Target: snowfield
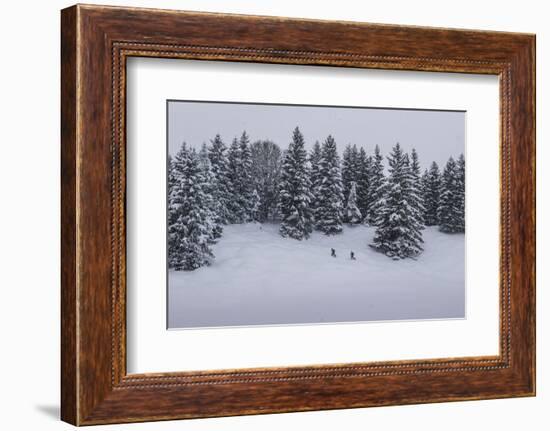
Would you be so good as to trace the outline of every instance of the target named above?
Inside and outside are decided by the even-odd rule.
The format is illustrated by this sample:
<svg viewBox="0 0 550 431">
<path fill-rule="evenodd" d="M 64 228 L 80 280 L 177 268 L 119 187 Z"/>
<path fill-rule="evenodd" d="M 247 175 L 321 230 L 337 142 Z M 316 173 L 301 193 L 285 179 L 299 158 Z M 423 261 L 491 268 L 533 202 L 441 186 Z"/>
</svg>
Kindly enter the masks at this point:
<svg viewBox="0 0 550 431">
<path fill-rule="evenodd" d="M 216 259 L 212 265 L 188 272 L 180 271 L 169 271 L 169 328 L 176 328 L 316 323 L 414 319 L 465 318 L 465 234 L 441 234 L 436 227 L 428 227 L 423 232 L 425 250 L 417 259 L 393 260 L 368 247 L 374 234 L 374 228 L 364 226 L 346 227 L 341 235 L 328 236 L 315 231 L 309 240 L 300 241 L 281 237 L 275 224 L 252 224 L 224 226 L 224 235 L 213 248 Z M 356 261 L 350 259 L 350 250 L 355 251 Z M 336 249 L 337 257 L 330 257 L 331 248 Z"/>
</svg>

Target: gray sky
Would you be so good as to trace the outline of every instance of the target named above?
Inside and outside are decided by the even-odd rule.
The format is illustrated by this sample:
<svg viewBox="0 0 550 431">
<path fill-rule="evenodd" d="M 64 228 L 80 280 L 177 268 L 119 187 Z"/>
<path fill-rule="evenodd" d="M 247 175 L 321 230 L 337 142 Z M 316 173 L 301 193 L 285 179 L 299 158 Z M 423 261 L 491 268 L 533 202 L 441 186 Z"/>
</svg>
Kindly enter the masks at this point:
<svg viewBox="0 0 550 431">
<path fill-rule="evenodd" d="M 218 132 L 228 146 L 234 137 L 239 137 L 245 129 L 253 142 L 260 139 L 270 139 L 286 150 L 291 138 L 293 129 L 298 125 L 304 136 L 308 151 L 316 140 L 323 141 L 330 133 L 335 138 L 340 154 L 348 143 L 364 147 L 368 154 L 372 153 L 377 143 L 380 147 L 382 153 L 385 157 L 396 142 L 400 143 L 406 152 L 415 147 L 419 154 L 421 166 L 425 169 L 434 159 L 441 167 L 450 156 L 457 156 L 465 151 L 465 112 L 366 108 L 321 107 L 293 105 L 275 105 L 168 101 L 169 153 L 175 154 L 183 141 L 193 147 L 200 147 L 204 141 L 208 143 Z"/>
</svg>

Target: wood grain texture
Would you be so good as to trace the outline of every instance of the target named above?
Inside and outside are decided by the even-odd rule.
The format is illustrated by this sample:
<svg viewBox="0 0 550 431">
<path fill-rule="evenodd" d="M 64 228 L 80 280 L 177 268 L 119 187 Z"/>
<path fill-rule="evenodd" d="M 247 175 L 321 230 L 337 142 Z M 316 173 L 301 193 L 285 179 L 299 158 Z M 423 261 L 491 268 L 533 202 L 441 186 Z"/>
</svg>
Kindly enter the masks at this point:
<svg viewBox="0 0 550 431">
<path fill-rule="evenodd" d="M 535 39 L 534 35 L 245 16 L 79 5 L 62 11 L 62 419 L 76 425 L 358 407 L 535 395 L 535 180 L 534 101 Z M 500 354 L 496 357 L 441 358 L 428 360 L 277 368 L 127 375 L 125 342 L 126 272 L 125 250 L 126 58 L 136 56 L 368 68 L 496 74 L 500 76 L 501 132 L 501 303 Z"/>
<path fill-rule="evenodd" d="M 61 327 L 61 417 L 72 424 L 77 422 L 78 397 L 77 392 L 77 333 L 76 264 L 76 149 L 76 67 L 77 61 L 76 38 L 77 30 L 76 9 L 72 8 L 62 14 L 61 33 L 61 186 L 61 253 L 62 257 L 61 276 L 61 312 L 62 316 Z"/>
</svg>

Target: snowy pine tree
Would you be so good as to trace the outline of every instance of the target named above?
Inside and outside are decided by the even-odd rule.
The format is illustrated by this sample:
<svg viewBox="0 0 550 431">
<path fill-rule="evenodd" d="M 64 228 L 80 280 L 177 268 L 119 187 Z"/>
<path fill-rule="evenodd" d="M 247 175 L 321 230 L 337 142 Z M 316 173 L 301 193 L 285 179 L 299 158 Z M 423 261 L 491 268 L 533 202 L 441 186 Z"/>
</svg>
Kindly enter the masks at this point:
<svg viewBox="0 0 550 431">
<path fill-rule="evenodd" d="M 238 141 L 235 137 L 229 149 L 228 160 L 228 175 L 230 184 L 231 196 L 231 200 L 229 204 L 231 223 L 245 223 L 252 220 L 251 216 L 253 201 L 252 203 L 254 186 L 252 180 L 252 157 L 249 144 L 249 138 L 245 130 Z"/>
<path fill-rule="evenodd" d="M 377 227 L 371 247 L 394 259 L 413 257 L 422 252 L 422 225 L 418 217 L 418 213 L 412 202 L 414 201 L 411 170 L 407 155 L 402 151 L 398 142 L 393 148 L 388 160 L 389 164 L 389 174 L 384 198 L 379 201 L 377 218 L 374 223 Z"/>
<path fill-rule="evenodd" d="M 350 164 L 351 171 L 350 180 L 356 182 L 358 181 L 359 175 L 360 166 L 359 159 L 359 151 L 356 144 L 352 144 L 351 157 L 351 166 Z M 349 190 L 351 190 L 351 182 L 350 183 Z"/>
<path fill-rule="evenodd" d="M 320 171 L 321 180 L 319 190 L 319 197 L 316 215 L 316 228 L 327 234 L 333 234 L 340 233 L 343 228 L 342 224 L 343 220 L 344 205 L 343 189 L 341 176 L 340 159 L 338 155 L 336 143 L 332 136 L 329 135 L 323 144 Z"/>
<path fill-rule="evenodd" d="M 258 221 L 264 222 L 274 218 L 276 214 L 276 210 L 278 191 L 277 189 L 280 175 L 281 163 L 281 150 L 279 146 L 273 142 L 268 140 L 254 142 L 251 146 L 252 162 L 252 176 L 255 189 L 259 195 L 260 203 Z"/>
<path fill-rule="evenodd" d="M 347 192 L 351 181 L 352 149 L 351 144 L 347 144 L 343 151 L 341 167 L 341 174 L 343 190 L 344 196 L 347 196 Z"/>
<path fill-rule="evenodd" d="M 284 155 L 279 186 L 279 199 L 278 208 L 281 219 L 280 234 L 284 237 L 288 237 L 300 240 L 309 238 L 312 231 L 312 226 L 313 220 L 310 206 L 312 197 L 310 189 L 311 185 L 307 165 L 307 155 L 303 136 L 297 126 L 293 133 L 292 141 Z"/>
<path fill-rule="evenodd" d="M 366 151 L 361 147 L 359 151 L 358 162 L 357 192 L 357 205 L 364 219 L 366 219 L 371 200 L 370 189 L 370 180 L 372 168 L 372 157 L 366 155 Z"/>
<path fill-rule="evenodd" d="M 169 245 L 169 266 L 177 270 L 193 270 L 210 263 L 214 256 L 209 245 L 211 239 L 212 229 L 208 199 L 204 184 L 199 158 L 195 150 L 188 149 L 185 142 L 173 160 L 173 169 L 175 182 L 169 197 L 169 204 L 170 223 L 168 227 Z"/>
<path fill-rule="evenodd" d="M 171 194 L 175 184 L 175 178 L 173 168 L 173 163 L 172 158 L 169 154 L 167 160 L 167 196 L 169 197 Z"/>
<path fill-rule="evenodd" d="M 232 197 L 231 186 L 228 174 L 228 161 L 226 151 L 227 149 L 219 134 L 217 134 L 211 143 L 208 149 L 208 157 L 210 161 L 212 172 L 216 186 L 212 193 L 213 198 L 218 204 L 218 209 L 217 213 L 218 219 L 221 224 L 227 224 L 231 221 L 230 204 Z"/>
<path fill-rule="evenodd" d="M 441 185 L 440 200 L 438 210 L 438 215 L 440 231 L 448 233 L 455 233 L 463 231 L 463 221 L 461 187 L 460 182 L 458 168 L 454 158 L 450 157 L 443 171 L 441 178 Z"/>
<path fill-rule="evenodd" d="M 347 200 L 347 204 L 345 210 L 345 221 L 351 225 L 360 224 L 363 218 L 360 210 L 357 205 L 357 196 L 356 187 L 357 183 L 354 181 L 351 182 L 350 192 Z"/>
<path fill-rule="evenodd" d="M 239 177 L 238 188 L 238 197 L 239 205 L 242 210 L 242 222 L 248 222 L 253 220 L 252 213 L 255 203 L 253 194 L 254 190 L 252 178 L 252 159 L 249 142 L 249 138 L 245 130 L 243 132 L 239 141 L 240 157 Z"/>
<path fill-rule="evenodd" d="M 239 197 L 240 181 L 239 177 L 241 170 L 241 153 L 238 138 L 234 138 L 228 150 L 228 172 L 229 192 L 230 198 L 228 203 L 229 221 L 231 223 L 243 223 L 245 218 L 245 214 L 240 201 Z"/>
<path fill-rule="evenodd" d="M 427 216 L 427 202 L 428 180 L 428 175 L 429 177 L 428 169 L 425 169 L 422 175 L 420 180 L 421 188 L 422 199 L 424 206 L 423 218 L 424 222 L 425 225 L 428 226 L 427 221 L 426 214 Z"/>
<path fill-rule="evenodd" d="M 369 206 L 367 212 L 367 216 L 366 220 L 368 224 L 373 226 L 376 224 L 376 220 L 380 220 L 380 211 L 384 204 L 384 199 L 386 191 L 386 180 L 384 174 L 384 170 L 383 159 L 378 145 L 376 145 L 374 155 L 372 159 L 372 166 L 370 176 L 369 192 L 370 198 Z"/>
<path fill-rule="evenodd" d="M 318 206 L 320 199 L 320 195 L 321 177 L 320 173 L 321 169 L 321 161 L 322 155 L 321 146 L 318 141 L 316 141 L 309 155 L 310 177 L 312 196 L 311 208 L 314 220 L 317 221 L 318 216 L 317 214 Z"/>
<path fill-rule="evenodd" d="M 343 187 L 344 198 L 347 199 L 350 191 L 352 182 L 358 182 L 360 165 L 359 162 L 359 152 L 356 145 L 348 144 L 345 148 L 343 154 L 341 170 L 342 183 Z"/>
<path fill-rule="evenodd" d="M 216 190 L 218 188 L 215 177 L 213 173 L 206 144 L 203 144 L 199 153 L 199 160 L 202 176 L 203 185 L 206 198 L 206 205 L 208 212 L 208 222 L 211 227 L 210 234 L 210 242 L 214 243 L 222 236 L 223 230 L 223 224 L 220 215 L 222 211 L 220 202 L 215 199 Z"/>
<path fill-rule="evenodd" d="M 179 214 L 179 198 L 176 194 L 179 189 L 179 178 L 181 169 L 176 170 L 176 164 L 177 162 L 180 166 L 187 157 L 188 148 L 184 142 L 183 144 L 174 158 L 169 158 L 170 165 L 170 169 L 168 181 L 168 200 L 167 198 L 168 214 L 167 226 L 168 234 L 168 264 L 169 268 L 174 268 L 178 255 L 180 243 L 179 224 L 177 223 Z"/>
<path fill-rule="evenodd" d="M 434 160 L 431 165 L 429 171 L 426 171 L 423 177 L 424 216 L 424 221 L 427 226 L 434 226 L 439 224 L 438 210 L 440 201 L 441 183 L 441 175 L 437 164 Z"/>
<path fill-rule="evenodd" d="M 177 207 L 174 194 L 177 183 L 176 173 L 174 166 L 174 161 L 169 154 L 167 162 L 168 177 L 167 186 L 167 223 L 169 233 L 171 228 L 175 224 L 177 217 Z M 169 268 L 173 268 L 173 257 L 176 252 L 178 243 L 177 239 L 178 238 L 169 234 L 168 235 L 168 264 Z"/>
<path fill-rule="evenodd" d="M 411 151 L 409 174 L 410 173 L 410 203 L 415 211 L 414 217 L 419 221 L 423 229 L 425 223 L 424 218 L 424 210 L 425 212 L 423 195 L 418 154 L 414 148 Z"/>
<path fill-rule="evenodd" d="M 459 183 L 460 209 L 460 221 L 461 231 L 464 232 L 465 230 L 465 179 L 465 159 L 463 154 L 461 154 L 458 159 L 457 166 Z"/>
<path fill-rule="evenodd" d="M 260 195 L 256 189 L 254 189 L 252 194 L 251 205 L 251 211 L 250 215 L 251 217 L 251 221 L 258 222 L 262 221 L 261 220 L 261 212 L 260 214 L 261 202 Z"/>
</svg>

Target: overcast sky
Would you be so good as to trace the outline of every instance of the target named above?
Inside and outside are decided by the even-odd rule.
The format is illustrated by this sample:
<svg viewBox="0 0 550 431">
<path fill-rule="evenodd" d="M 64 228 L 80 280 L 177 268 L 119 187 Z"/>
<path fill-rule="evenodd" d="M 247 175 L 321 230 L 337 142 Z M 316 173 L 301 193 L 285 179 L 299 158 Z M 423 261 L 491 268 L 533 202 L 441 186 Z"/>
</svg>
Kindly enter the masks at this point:
<svg viewBox="0 0 550 431">
<path fill-rule="evenodd" d="M 197 102 L 168 101 L 169 153 L 174 155 L 184 140 L 190 146 L 198 148 L 204 142 L 208 143 L 218 132 L 229 146 L 234 136 L 239 137 L 245 129 L 252 140 L 269 139 L 286 149 L 291 139 L 293 129 L 298 125 L 304 137 L 308 151 L 317 139 L 321 142 L 331 133 L 335 139 L 340 153 L 349 142 L 363 148 L 371 155 L 376 144 L 380 146 L 383 156 L 387 155 L 395 143 L 399 142 L 406 151 L 410 151 L 414 146 L 419 154 L 421 166 L 425 169 L 434 159 L 441 167 L 450 156 L 456 157 L 465 151 L 465 112 L 367 108 L 321 107 L 293 105 L 273 105 Z"/>
</svg>

